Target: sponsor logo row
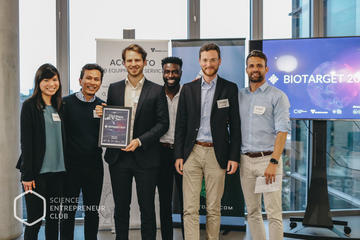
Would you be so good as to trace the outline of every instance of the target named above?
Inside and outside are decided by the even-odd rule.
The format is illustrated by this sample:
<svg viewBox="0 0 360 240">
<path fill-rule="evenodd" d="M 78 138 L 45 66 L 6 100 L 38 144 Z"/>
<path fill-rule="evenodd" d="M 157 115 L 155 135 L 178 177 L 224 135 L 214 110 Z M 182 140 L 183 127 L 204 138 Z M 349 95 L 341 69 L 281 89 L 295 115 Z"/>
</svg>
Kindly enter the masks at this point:
<svg viewBox="0 0 360 240">
<path fill-rule="evenodd" d="M 329 112 L 327 111 L 319 111 L 315 109 L 310 109 L 310 113 L 313 114 L 329 114 Z M 309 112 L 307 110 L 299 109 L 294 109 L 293 112 L 295 114 L 301 114 Z M 333 114 L 335 114 L 339 115 L 343 114 L 343 111 L 340 109 L 334 109 L 330 112 Z M 352 110 L 352 113 L 356 115 L 360 115 L 360 108 L 356 108 Z"/>
</svg>

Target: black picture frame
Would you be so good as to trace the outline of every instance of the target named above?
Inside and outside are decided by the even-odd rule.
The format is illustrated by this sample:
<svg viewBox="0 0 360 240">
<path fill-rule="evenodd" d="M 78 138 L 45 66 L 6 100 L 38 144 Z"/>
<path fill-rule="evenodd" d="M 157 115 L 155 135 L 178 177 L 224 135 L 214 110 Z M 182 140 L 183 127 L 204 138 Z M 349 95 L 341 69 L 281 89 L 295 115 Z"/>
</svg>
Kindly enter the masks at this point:
<svg viewBox="0 0 360 240">
<path fill-rule="evenodd" d="M 99 147 L 114 148 L 125 148 L 129 143 L 130 139 L 130 135 L 131 113 L 132 109 L 130 107 L 110 106 L 103 106 L 103 113 L 102 117 L 100 121 L 99 138 L 99 142 L 98 143 Z"/>
</svg>

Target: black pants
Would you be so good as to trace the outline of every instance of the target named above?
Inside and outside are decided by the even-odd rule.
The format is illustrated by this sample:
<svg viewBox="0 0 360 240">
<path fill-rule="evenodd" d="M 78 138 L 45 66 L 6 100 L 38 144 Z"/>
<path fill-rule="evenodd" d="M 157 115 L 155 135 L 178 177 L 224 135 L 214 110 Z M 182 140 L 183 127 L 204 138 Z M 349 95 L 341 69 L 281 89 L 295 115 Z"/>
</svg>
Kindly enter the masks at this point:
<svg viewBox="0 0 360 240">
<path fill-rule="evenodd" d="M 143 168 L 137 165 L 133 153 L 126 153 L 121 156 L 126 159 L 120 159 L 124 162 L 119 161 L 109 166 L 112 187 L 115 206 L 115 211 L 114 216 L 115 222 L 116 240 L 127 240 L 128 238 L 131 197 L 132 193 L 132 185 L 133 177 L 135 177 L 137 196 L 141 214 L 141 234 L 143 240 L 156 240 L 156 224 L 154 200 L 157 175 L 158 175 L 158 168 Z"/>
<path fill-rule="evenodd" d="M 182 184 L 182 176 L 176 172 L 174 165 L 175 161 L 174 156 L 174 150 L 165 146 L 161 146 L 161 159 L 160 172 L 158 176 L 157 184 L 159 195 L 160 208 L 160 212 L 161 232 L 163 240 L 169 240 L 173 239 L 173 233 L 172 210 L 173 182 L 174 176 L 175 180 L 176 187 L 179 191 L 179 199 L 181 214 L 181 225 L 183 237 L 184 237 L 183 218 L 183 207 Z"/>
<path fill-rule="evenodd" d="M 62 193 L 63 181 L 63 177 L 64 173 L 62 172 L 60 173 L 46 173 L 38 175 L 35 179 L 35 187 L 34 191 L 36 192 L 46 199 L 45 236 L 46 240 L 54 240 L 58 239 L 58 226 L 60 217 L 60 206 Z M 42 200 L 34 194 L 27 193 L 25 197 L 27 213 L 27 222 L 31 223 L 42 217 L 44 209 L 43 208 L 43 200 Z M 38 240 L 38 233 L 42 223 L 42 221 L 40 221 L 34 225 L 25 227 L 24 240 Z"/>
<path fill-rule="evenodd" d="M 63 217 L 60 224 L 61 240 L 74 240 L 74 234 L 75 216 L 77 208 L 80 191 L 82 191 L 83 201 L 83 209 L 85 213 L 84 226 L 84 240 L 96 240 L 98 231 L 99 221 L 99 216 L 98 212 L 102 189 L 103 181 L 103 166 L 99 165 L 98 167 L 93 167 L 89 168 L 83 167 L 73 167 L 68 169 L 65 177 L 63 207 Z"/>
</svg>

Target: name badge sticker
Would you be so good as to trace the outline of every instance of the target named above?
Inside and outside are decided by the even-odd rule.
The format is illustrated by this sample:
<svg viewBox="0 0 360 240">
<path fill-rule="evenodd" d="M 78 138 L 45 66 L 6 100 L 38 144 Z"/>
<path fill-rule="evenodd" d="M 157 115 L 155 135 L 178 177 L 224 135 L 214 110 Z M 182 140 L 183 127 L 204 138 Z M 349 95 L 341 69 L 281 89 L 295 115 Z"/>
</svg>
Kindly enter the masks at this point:
<svg viewBox="0 0 360 240">
<path fill-rule="evenodd" d="M 220 108 L 224 108 L 229 107 L 229 103 L 228 99 L 220 99 L 222 100 L 217 100 L 217 106 L 220 110 Z"/>
<path fill-rule="evenodd" d="M 265 113 L 266 108 L 263 106 L 254 106 L 254 108 L 253 113 L 259 115 L 261 115 Z"/>
<path fill-rule="evenodd" d="M 62 120 L 60 118 L 58 114 L 59 113 L 52 113 L 52 118 L 54 122 L 58 122 Z"/>
</svg>

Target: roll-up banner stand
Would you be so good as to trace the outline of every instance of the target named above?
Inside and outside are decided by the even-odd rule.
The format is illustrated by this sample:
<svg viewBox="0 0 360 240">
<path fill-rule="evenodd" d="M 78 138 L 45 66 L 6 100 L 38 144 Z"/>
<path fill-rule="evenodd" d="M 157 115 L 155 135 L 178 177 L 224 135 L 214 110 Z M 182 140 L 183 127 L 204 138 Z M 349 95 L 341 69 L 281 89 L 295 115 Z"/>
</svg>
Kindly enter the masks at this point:
<svg viewBox="0 0 360 240">
<path fill-rule="evenodd" d="M 96 60 L 99 65 L 103 67 L 105 71 L 101 87 L 96 95 L 106 102 L 108 88 L 111 83 L 125 79 L 127 75 L 127 72 L 122 59 L 122 50 L 131 44 L 135 43 L 143 47 L 147 54 L 147 64 L 144 68 L 144 74 L 146 78 L 158 84 L 163 85 L 161 61 L 164 58 L 168 56 L 168 40 L 127 40 L 105 39 L 96 39 Z M 99 229 L 114 229 L 114 206 L 108 164 L 104 163 L 104 180 L 100 206 L 99 215 L 100 219 L 99 224 Z M 140 213 L 137 201 L 135 182 L 133 182 L 132 196 L 132 200 L 130 208 L 130 228 L 140 228 Z M 157 211 L 158 213 L 158 205 L 157 194 L 155 202 Z M 157 216 L 158 227 L 160 221 Z"/>
<path fill-rule="evenodd" d="M 202 72 L 198 60 L 200 47 L 205 43 L 214 42 L 220 47 L 221 53 L 221 64 L 219 68 L 218 75 L 237 84 L 239 89 L 244 87 L 245 65 L 245 38 L 241 39 L 212 39 L 190 40 L 172 40 L 172 55 L 182 58 L 183 62 L 183 72 L 181 80 L 181 84 L 193 81 L 195 79 L 201 76 Z M 246 230 L 244 219 L 244 201 L 240 183 L 239 170 L 234 175 L 226 175 L 224 193 L 221 204 L 221 229 L 226 230 Z M 205 227 L 206 221 L 206 194 L 203 180 L 203 185 L 200 200 L 200 221 L 201 227 Z M 180 215 L 177 188 L 174 193 L 175 197 L 173 199 L 174 207 L 173 222 L 179 224 L 180 222 Z"/>
</svg>

